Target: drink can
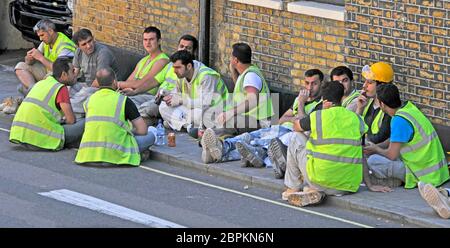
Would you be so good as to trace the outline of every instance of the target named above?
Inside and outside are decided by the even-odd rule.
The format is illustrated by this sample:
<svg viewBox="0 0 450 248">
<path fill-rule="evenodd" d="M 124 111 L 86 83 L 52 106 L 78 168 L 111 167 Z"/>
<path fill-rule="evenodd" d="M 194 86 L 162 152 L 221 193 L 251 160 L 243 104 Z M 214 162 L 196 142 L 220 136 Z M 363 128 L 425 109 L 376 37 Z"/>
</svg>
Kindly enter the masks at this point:
<svg viewBox="0 0 450 248">
<path fill-rule="evenodd" d="M 170 132 L 168 135 L 168 146 L 171 147 L 175 147 L 176 145 L 176 139 L 175 134 L 174 132 Z"/>
</svg>

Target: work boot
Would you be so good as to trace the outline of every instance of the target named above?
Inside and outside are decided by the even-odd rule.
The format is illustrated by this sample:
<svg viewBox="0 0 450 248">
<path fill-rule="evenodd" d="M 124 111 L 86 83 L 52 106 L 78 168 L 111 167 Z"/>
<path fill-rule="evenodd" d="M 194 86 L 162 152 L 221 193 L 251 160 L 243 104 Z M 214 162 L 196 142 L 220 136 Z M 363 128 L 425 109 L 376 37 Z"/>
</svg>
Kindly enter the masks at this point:
<svg viewBox="0 0 450 248">
<path fill-rule="evenodd" d="M 260 168 L 264 167 L 264 162 L 263 158 L 266 154 L 266 151 L 261 147 L 255 147 L 243 142 L 236 142 L 236 147 L 243 159 L 249 161 L 252 166 L 256 168 Z"/>
<path fill-rule="evenodd" d="M 422 197 L 438 214 L 441 218 L 448 219 L 450 218 L 450 207 L 449 200 L 448 196 L 443 195 L 440 191 L 430 184 L 426 184 L 422 182 L 419 182 L 418 187 L 419 185 L 419 191 Z"/>
<path fill-rule="evenodd" d="M 275 176 L 275 178 L 280 179 L 284 178 L 285 170 L 286 172 L 287 156 L 287 146 L 284 145 L 279 138 L 274 138 L 276 139 L 272 139 L 269 145 L 267 153 L 270 160 L 271 160 Z"/>
<path fill-rule="evenodd" d="M 209 128 L 205 130 L 205 131 L 202 138 L 201 143 L 203 151 L 204 151 L 210 155 L 213 160 L 213 162 L 219 162 L 222 158 L 223 151 L 222 153 L 223 146 L 222 143 L 216 135 L 213 129 Z"/>
<path fill-rule="evenodd" d="M 12 105 L 4 107 L 3 112 L 6 114 L 14 114 L 16 113 L 19 106 L 22 102 L 23 100 L 23 98 L 19 97 L 17 97 L 13 99 L 13 101 Z"/>
<path fill-rule="evenodd" d="M 141 160 L 139 161 L 142 162 L 147 161 L 149 158 L 150 154 L 150 150 L 144 150 L 144 151 L 140 153 Z"/>
<path fill-rule="evenodd" d="M 314 191 L 303 192 L 299 192 L 293 193 L 288 196 L 288 202 L 292 205 L 296 206 L 301 207 L 309 205 L 313 205 L 321 203 L 325 198 L 325 196 L 326 196 L 324 192 L 314 190 Z"/>
<path fill-rule="evenodd" d="M 2 103 L 0 105 L 0 111 L 3 111 L 5 107 L 6 108 L 8 106 L 12 106 L 14 101 L 13 97 L 5 97 L 7 98 L 3 99 Z"/>
<path fill-rule="evenodd" d="M 240 164 L 242 168 L 251 167 L 252 167 L 252 164 L 250 163 L 251 162 L 243 158 L 240 159 Z"/>
</svg>

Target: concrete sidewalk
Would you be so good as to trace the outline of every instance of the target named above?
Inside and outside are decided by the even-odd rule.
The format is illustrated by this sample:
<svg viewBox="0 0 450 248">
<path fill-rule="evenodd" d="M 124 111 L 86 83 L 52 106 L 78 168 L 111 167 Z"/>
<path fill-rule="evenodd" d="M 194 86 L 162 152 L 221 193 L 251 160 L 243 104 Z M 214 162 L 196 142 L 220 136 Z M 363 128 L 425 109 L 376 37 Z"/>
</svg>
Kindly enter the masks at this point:
<svg viewBox="0 0 450 248">
<path fill-rule="evenodd" d="M 426 203 L 420 196 L 417 189 L 407 190 L 403 188 L 395 188 L 393 193 L 381 193 L 369 192 L 365 187 L 361 187 L 358 193 L 353 194 L 340 197 L 329 197 L 325 203 L 331 206 L 353 210 L 377 216 L 426 227 L 450 227 L 450 220 L 441 219 Z M 280 202 L 283 188 L 283 180 L 275 179 L 271 168 L 264 168 L 260 169 L 252 168 L 241 168 L 238 161 L 224 163 L 210 164 L 203 164 L 201 160 L 201 149 L 198 145 L 197 141 L 190 137 L 185 133 L 176 133 L 176 147 L 160 146 L 155 146 L 151 148 L 152 152 L 151 159 L 167 163 L 171 165 L 190 168 L 202 173 L 238 180 L 244 183 L 250 187 L 263 187 L 271 190 L 280 195 Z M 3 54 L 0 58 L 0 81 L 2 88 L 0 92 L 0 98 L 19 95 L 16 91 L 17 80 L 12 69 L 14 62 L 9 58 L 10 63 L 2 63 Z M 0 117 L 4 120 L 12 121 L 12 116 L 7 116 L 1 113 Z M 147 162 L 143 163 L 151 166 L 151 162 Z M 450 182 L 443 186 L 450 187 Z"/>
</svg>

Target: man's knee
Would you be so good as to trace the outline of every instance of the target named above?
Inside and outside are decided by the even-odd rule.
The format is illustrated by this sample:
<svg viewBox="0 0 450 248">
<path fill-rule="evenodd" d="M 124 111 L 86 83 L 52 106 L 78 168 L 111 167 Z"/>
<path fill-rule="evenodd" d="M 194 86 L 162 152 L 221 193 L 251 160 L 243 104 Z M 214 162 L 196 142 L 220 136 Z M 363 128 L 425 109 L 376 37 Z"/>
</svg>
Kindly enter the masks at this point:
<svg viewBox="0 0 450 248">
<path fill-rule="evenodd" d="M 16 75 L 18 73 L 17 70 L 23 70 L 30 71 L 30 66 L 24 62 L 20 62 L 15 66 L 14 70 L 16 71 Z"/>
</svg>

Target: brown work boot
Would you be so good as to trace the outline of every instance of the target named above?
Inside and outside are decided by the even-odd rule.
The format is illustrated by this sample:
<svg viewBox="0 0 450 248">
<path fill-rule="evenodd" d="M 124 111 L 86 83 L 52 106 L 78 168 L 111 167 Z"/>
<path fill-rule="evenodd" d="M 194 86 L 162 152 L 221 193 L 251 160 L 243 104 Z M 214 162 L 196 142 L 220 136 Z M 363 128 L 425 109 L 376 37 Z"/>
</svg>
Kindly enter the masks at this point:
<svg viewBox="0 0 450 248">
<path fill-rule="evenodd" d="M 3 111 L 6 107 L 11 106 L 12 106 L 14 101 L 13 97 L 5 97 L 7 98 L 3 99 L 2 103 L 0 105 L 0 111 Z"/>
<path fill-rule="evenodd" d="M 3 108 L 3 112 L 6 114 L 14 114 L 16 113 L 18 108 L 22 102 L 23 100 L 23 98 L 21 97 L 15 97 L 13 100 L 11 105 L 8 105 Z"/>
<path fill-rule="evenodd" d="M 299 191 L 299 190 L 288 188 L 283 192 L 282 193 L 282 200 L 287 201 L 288 201 L 289 194 L 290 195 L 294 193 L 298 193 Z"/>
<path fill-rule="evenodd" d="M 288 196 L 288 202 L 292 205 L 300 207 L 317 204 L 321 203 L 325 198 L 325 193 L 320 191 L 312 190 L 307 191 L 309 192 L 301 192 L 293 193 Z"/>
</svg>

